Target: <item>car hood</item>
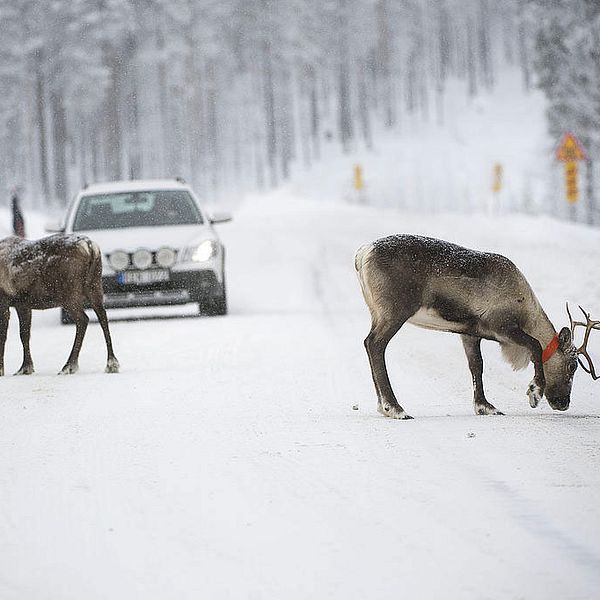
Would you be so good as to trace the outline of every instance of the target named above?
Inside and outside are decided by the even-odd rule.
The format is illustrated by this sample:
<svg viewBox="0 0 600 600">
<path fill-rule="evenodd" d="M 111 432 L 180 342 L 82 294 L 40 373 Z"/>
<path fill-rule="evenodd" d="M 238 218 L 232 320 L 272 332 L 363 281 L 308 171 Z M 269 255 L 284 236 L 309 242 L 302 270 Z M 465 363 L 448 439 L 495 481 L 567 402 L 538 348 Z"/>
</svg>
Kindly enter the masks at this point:
<svg viewBox="0 0 600 600">
<path fill-rule="evenodd" d="M 155 250 L 164 246 L 176 249 L 193 246 L 207 239 L 218 239 L 214 231 L 209 225 L 176 225 L 174 226 L 142 227 L 132 228 L 122 228 L 107 230 L 96 230 L 82 231 L 81 233 L 87 236 L 98 244 L 105 255 L 115 250 L 134 251 L 140 248 Z"/>
</svg>

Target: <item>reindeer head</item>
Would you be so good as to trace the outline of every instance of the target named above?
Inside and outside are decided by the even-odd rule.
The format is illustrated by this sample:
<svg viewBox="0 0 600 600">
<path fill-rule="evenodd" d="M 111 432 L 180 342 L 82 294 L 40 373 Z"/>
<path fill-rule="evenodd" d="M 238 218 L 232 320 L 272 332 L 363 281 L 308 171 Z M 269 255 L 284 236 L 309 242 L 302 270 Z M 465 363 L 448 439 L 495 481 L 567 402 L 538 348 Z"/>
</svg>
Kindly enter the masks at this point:
<svg viewBox="0 0 600 600">
<path fill-rule="evenodd" d="M 579 307 L 585 318 L 585 323 L 573 320 L 567 303 L 567 311 L 570 321 L 570 328 L 563 327 L 558 335 L 558 346 L 551 359 L 544 363 L 544 372 L 546 379 L 546 387 L 545 394 L 551 408 L 563 411 L 568 409 L 570 401 L 570 394 L 574 375 L 578 364 L 596 380 L 600 378 L 595 372 L 594 366 L 587 350 L 588 339 L 593 328 L 600 330 L 600 321 L 591 320 L 589 314 Z M 577 326 L 585 327 L 585 332 L 582 345 L 578 348 L 573 344 L 575 330 Z M 581 360 L 580 355 L 586 359 L 587 365 Z"/>
</svg>

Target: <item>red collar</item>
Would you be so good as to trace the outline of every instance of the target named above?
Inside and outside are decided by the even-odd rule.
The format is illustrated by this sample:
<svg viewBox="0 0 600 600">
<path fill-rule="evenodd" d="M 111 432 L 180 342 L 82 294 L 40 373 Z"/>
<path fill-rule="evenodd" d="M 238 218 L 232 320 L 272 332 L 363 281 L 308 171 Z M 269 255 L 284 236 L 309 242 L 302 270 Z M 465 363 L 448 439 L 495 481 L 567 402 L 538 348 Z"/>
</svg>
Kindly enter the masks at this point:
<svg viewBox="0 0 600 600">
<path fill-rule="evenodd" d="M 559 338 L 557 332 L 552 339 L 543 351 L 542 356 L 542 363 L 547 362 L 555 353 L 559 346 Z"/>
</svg>

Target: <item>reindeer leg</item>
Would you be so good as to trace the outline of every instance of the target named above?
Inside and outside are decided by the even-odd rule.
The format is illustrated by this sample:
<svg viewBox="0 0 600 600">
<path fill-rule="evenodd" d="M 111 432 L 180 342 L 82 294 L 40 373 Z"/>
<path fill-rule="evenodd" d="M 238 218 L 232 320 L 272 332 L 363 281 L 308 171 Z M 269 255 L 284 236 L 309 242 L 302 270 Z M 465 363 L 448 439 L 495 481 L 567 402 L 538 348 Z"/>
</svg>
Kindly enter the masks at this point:
<svg viewBox="0 0 600 600">
<path fill-rule="evenodd" d="M 502 415 L 503 413 L 496 409 L 493 405 L 489 403 L 485 397 L 483 385 L 483 360 L 481 352 L 481 338 L 473 336 L 461 334 L 461 338 L 467 358 L 473 381 L 474 393 L 474 410 L 476 415 Z"/>
<path fill-rule="evenodd" d="M 92 306 L 98 318 L 100 324 L 102 328 L 107 348 L 107 355 L 108 353 L 107 364 L 105 370 L 106 373 L 118 373 L 120 367 L 119 362 L 114 354 L 108 322 L 107 315 L 102 302 L 98 303 L 96 301 Z"/>
<path fill-rule="evenodd" d="M 389 342 L 404 323 L 405 319 L 399 323 L 393 325 L 381 323 L 373 324 L 371 330 L 364 343 L 369 360 L 373 379 L 378 399 L 378 411 L 385 416 L 397 419 L 412 419 L 399 404 L 393 392 L 387 371 L 385 359 L 385 351 Z"/>
<path fill-rule="evenodd" d="M 8 327 L 10 316 L 10 312 L 8 306 L 0 308 L 0 376 L 4 376 L 4 358 L 5 344 L 7 336 Z"/>
<path fill-rule="evenodd" d="M 530 383 L 527 390 L 530 405 L 533 409 L 537 407 L 544 394 L 545 388 L 545 378 L 543 369 L 542 356 L 543 349 L 539 341 L 526 333 L 520 329 L 515 329 L 505 333 L 513 342 L 528 349 L 531 354 L 531 359 L 534 365 L 534 377 Z"/>
<path fill-rule="evenodd" d="M 75 322 L 76 326 L 76 333 L 74 343 L 68 359 L 65 365 L 59 373 L 60 374 L 73 374 L 77 372 L 78 368 L 78 359 L 82 344 L 89 320 L 89 319 L 82 307 L 75 308 L 73 307 L 64 307 Z"/>
<path fill-rule="evenodd" d="M 17 306 L 16 309 L 19 320 L 19 325 L 20 337 L 23 349 L 23 361 L 21 367 L 14 375 L 28 375 L 34 373 L 34 367 L 30 351 L 30 341 L 32 310 L 29 308 L 21 306 Z"/>
</svg>

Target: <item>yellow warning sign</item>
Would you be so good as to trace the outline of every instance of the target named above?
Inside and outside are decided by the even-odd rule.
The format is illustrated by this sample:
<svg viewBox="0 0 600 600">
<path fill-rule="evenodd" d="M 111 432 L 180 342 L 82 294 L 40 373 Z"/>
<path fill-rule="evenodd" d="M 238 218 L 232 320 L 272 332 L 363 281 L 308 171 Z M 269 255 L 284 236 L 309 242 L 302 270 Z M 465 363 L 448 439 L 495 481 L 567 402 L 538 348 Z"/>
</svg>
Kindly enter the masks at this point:
<svg viewBox="0 0 600 600">
<path fill-rule="evenodd" d="M 565 163 L 565 182 L 566 198 L 568 202 L 572 204 L 577 202 L 579 198 L 578 181 L 578 168 L 577 161 L 587 160 L 587 156 L 583 147 L 577 139 L 572 133 L 567 132 L 564 135 L 556 151 L 556 159 Z"/>
<path fill-rule="evenodd" d="M 556 158 L 560 161 L 567 162 L 583 160 L 587 160 L 587 156 L 583 147 L 572 133 L 566 133 L 563 137 L 556 152 Z"/>
</svg>

